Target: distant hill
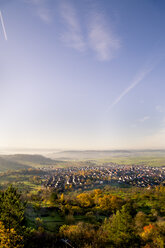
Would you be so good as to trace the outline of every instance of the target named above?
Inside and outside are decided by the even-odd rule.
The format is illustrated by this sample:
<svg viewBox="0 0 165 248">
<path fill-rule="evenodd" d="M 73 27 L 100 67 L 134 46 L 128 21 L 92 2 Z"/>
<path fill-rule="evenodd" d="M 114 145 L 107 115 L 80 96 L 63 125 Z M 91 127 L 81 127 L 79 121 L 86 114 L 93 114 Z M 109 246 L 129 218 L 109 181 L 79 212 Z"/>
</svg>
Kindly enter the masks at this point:
<svg viewBox="0 0 165 248">
<path fill-rule="evenodd" d="M 45 157 L 41 155 L 37 155 L 21 154 L 17 154 L 13 155 L 3 155 L 3 159 L 4 158 L 9 161 L 18 163 L 30 166 L 34 166 L 47 165 L 53 165 L 58 162 L 54 160 L 53 160 L 50 158 Z"/>
<path fill-rule="evenodd" d="M 30 166 L 16 162 L 17 161 L 9 161 L 9 160 L 2 157 L 0 157 L 0 172 L 4 172 L 8 170 L 15 170 L 26 169 L 30 168 Z"/>
<path fill-rule="evenodd" d="M 67 166 L 67 162 L 66 161 L 56 160 L 46 157 L 42 155 L 34 154 L 13 154 L 11 155 L 1 155 L 0 158 L 0 172 L 2 172 L 8 170 L 16 170 L 32 168 L 39 168 L 52 166 L 55 167 L 62 167 Z"/>
<path fill-rule="evenodd" d="M 165 150 L 73 150 L 69 151 L 64 151 L 52 153 L 49 153 L 47 156 L 53 159 L 70 160 L 78 160 L 97 159 L 102 159 L 116 157 L 150 157 L 152 156 L 157 157 L 161 157 L 159 156 L 165 157 Z"/>
<path fill-rule="evenodd" d="M 165 150 L 110 150 L 101 150 L 103 151 L 97 150 L 76 151 L 65 151 L 50 153 L 45 156 L 36 154 L 26 154 L 4 155 L 0 155 L 0 173 L 9 170 L 18 170 L 32 168 L 38 168 L 47 167 L 51 166 L 60 168 L 74 166 L 78 166 L 91 165 L 91 161 L 87 160 L 93 160 L 97 161 L 97 165 L 104 163 L 111 163 L 109 162 L 120 164 L 143 164 L 155 166 L 165 166 Z"/>
</svg>

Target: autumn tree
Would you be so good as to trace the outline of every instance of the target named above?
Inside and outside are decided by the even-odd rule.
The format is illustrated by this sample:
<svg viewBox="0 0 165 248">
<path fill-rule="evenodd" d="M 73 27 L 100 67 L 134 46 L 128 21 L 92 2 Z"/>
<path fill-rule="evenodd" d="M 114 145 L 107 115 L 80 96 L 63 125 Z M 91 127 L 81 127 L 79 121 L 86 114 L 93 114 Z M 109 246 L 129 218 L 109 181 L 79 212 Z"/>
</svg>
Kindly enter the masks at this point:
<svg viewBox="0 0 165 248">
<path fill-rule="evenodd" d="M 89 247 L 98 247 L 95 239 L 97 236 L 96 232 L 92 224 L 84 223 L 81 222 L 76 225 L 65 225 L 61 226 L 59 232 L 61 237 L 66 238 L 70 240 L 74 247 L 80 248 Z"/>
<path fill-rule="evenodd" d="M 94 203 L 94 201 L 92 197 L 89 193 L 82 193 L 77 196 L 77 197 L 79 204 L 80 202 L 81 207 L 92 207 Z"/>
<path fill-rule="evenodd" d="M 148 245 L 152 248 L 164 248 L 165 246 L 165 222 L 161 222 L 163 223 L 155 224 L 150 224 L 143 227 L 143 232 L 142 230 L 141 237 L 144 242 L 145 242 L 146 246 Z"/>
<path fill-rule="evenodd" d="M 14 228 L 6 229 L 3 223 L 1 221 L 0 223 L 0 248 L 22 248 L 24 247 L 23 240 L 23 236 L 22 236 L 15 231 Z"/>
</svg>

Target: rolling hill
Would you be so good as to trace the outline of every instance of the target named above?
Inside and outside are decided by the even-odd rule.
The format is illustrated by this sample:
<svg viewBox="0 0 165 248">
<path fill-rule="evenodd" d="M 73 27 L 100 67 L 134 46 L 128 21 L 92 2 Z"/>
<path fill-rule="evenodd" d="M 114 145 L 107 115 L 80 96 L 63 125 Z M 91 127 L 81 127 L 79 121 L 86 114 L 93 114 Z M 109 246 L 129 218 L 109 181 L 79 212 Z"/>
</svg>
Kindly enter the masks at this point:
<svg viewBox="0 0 165 248">
<path fill-rule="evenodd" d="M 0 157 L 0 172 L 4 172 L 10 170 L 15 170 L 26 169 L 31 168 L 31 166 L 20 163 L 15 161 L 11 161 L 2 157 Z"/>
</svg>

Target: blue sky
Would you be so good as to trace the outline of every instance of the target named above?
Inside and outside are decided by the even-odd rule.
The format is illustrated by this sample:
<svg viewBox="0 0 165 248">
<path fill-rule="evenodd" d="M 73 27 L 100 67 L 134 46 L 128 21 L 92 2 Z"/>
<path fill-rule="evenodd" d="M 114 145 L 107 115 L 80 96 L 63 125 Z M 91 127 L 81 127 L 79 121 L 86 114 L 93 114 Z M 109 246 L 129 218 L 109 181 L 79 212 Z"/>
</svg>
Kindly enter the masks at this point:
<svg viewBox="0 0 165 248">
<path fill-rule="evenodd" d="M 164 80 L 165 76 L 165 4 L 163 0 L 157 1 L 151 0 L 48 0 L 0 0 L 0 7 L 1 12 L 0 31 L 0 147 L 12 148 L 47 148 L 78 149 L 165 148 L 165 84 Z"/>
</svg>

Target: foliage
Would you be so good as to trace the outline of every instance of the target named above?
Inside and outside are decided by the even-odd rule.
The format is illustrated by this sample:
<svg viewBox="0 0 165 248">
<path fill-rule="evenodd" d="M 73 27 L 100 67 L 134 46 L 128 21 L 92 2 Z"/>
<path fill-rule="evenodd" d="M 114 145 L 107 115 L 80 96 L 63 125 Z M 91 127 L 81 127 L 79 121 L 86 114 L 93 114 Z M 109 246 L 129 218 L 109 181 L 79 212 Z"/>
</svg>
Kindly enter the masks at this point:
<svg viewBox="0 0 165 248">
<path fill-rule="evenodd" d="M 96 233 L 94 227 L 90 224 L 80 222 L 76 225 L 65 225 L 61 226 L 59 232 L 61 237 L 67 237 L 73 244 L 73 246 L 77 247 L 77 248 L 86 246 L 88 243 L 88 247 L 90 245 L 93 245 L 90 247 L 96 247 L 96 245 L 94 245 L 95 241 L 95 237 L 94 239 Z"/>
<path fill-rule="evenodd" d="M 90 194 L 86 193 L 81 193 L 83 194 L 79 194 L 77 197 L 78 201 L 79 202 L 81 207 L 86 207 L 84 208 L 89 207 L 93 206 L 94 202 L 92 196 Z"/>
<path fill-rule="evenodd" d="M 23 236 L 22 236 L 15 231 L 14 228 L 6 229 L 2 222 L 0 222 L 0 248 L 22 248 L 24 247 L 23 242 Z"/>
<path fill-rule="evenodd" d="M 103 227 L 102 227 L 106 234 L 107 243 L 109 243 L 115 247 L 136 247 L 138 239 L 135 234 L 134 232 L 133 225 L 133 221 L 131 216 L 127 211 L 124 205 L 121 210 L 121 211 L 118 210 L 109 220 L 105 220 Z"/>
<path fill-rule="evenodd" d="M 14 228 L 15 230 L 19 229 L 22 224 L 23 224 L 24 218 L 24 213 L 25 205 L 21 200 L 21 196 L 13 186 L 10 186 L 5 192 L 1 193 L 0 204 L 0 218 L 3 223 L 4 223 L 5 227 L 6 228 L 10 230 L 10 228 Z"/>
<path fill-rule="evenodd" d="M 59 193 L 48 191 L 38 191 L 37 194 L 31 194 L 31 197 L 27 198 L 27 205 L 23 204 L 22 196 L 12 185 L 4 191 L 0 191 L 0 248 L 20 248 L 24 247 L 31 248 L 36 248 L 63 247 L 62 241 L 67 239 L 70 245 L 77 248 L 92 247 L 99 248 L 103 247 L 108 248 L 134 248 L 138 247 L 153 248 L 163 248 L 165 245 L 165 214 L 164 210 L 165 194 L 165 186 L 160 186 L 149 189 L 135 189 L 129 191 L 114 189 L 107 187 L 101 190 L 100 189 L 79 193 L 75 192 L 74 194 Z M 42 201 L 47 201 L 51 199 L 50 206 L 46 207 L 42 205 Z M 36 230 L 27 228 L 28 225 Z"/>
</svg>

